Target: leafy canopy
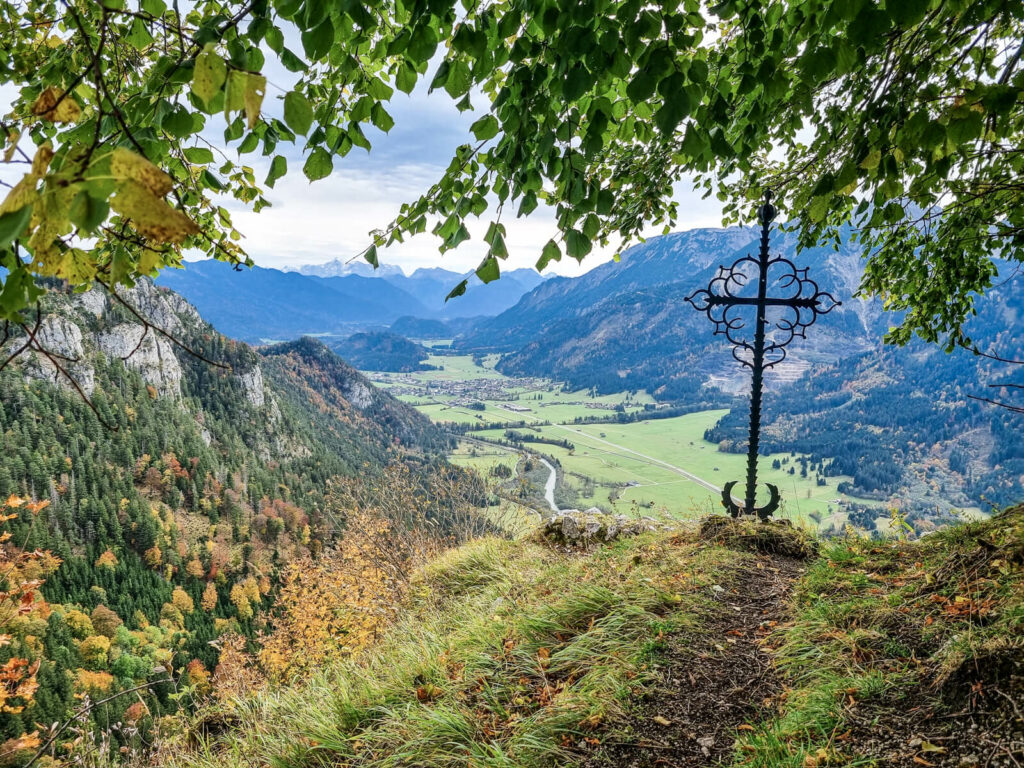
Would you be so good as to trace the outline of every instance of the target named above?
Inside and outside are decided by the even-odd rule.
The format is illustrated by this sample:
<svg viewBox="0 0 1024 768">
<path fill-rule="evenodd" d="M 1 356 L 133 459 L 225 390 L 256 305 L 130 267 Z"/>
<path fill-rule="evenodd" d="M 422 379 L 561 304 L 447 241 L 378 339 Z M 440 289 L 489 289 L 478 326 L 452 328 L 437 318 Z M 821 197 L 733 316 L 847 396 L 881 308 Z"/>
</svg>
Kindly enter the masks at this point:
<svg viewBox="0 0 1024 768">
<path fill-rule="evenodd" d="M 218 194 L 229 194 L 258 210 L 268 205 L 261 191 L 291 171 L 281 144 L 296 143 L 304 153 L 303 173 L 311 180 L 324 178 L 353 147 L 370 149 L 366 127 L 392 128 L 388 105 L 397 90 L 409 93 L 423 80 L 479 117 L 441 178 L 385 229 L 375 231 L 364 257 L 376 265 L 378 248 L 431 228 L 443 252 L 470 239 L 466 219 L 488 215 L 487 254 L 477 273 L 486 282 L 497 278 L 506 252 L 503 216 L 528 214 L 542 204 L 555 208 L 559 230 L 539 255 L 538 268 L 566 256 L 583 260 L 597 242 L 631 241 L 652 224 L 674 225 L 673 184 L 687 177 L 724 199 L 729 220 L 744 219 L 764 184 L 773 186 L 806 245 L 835 237 L 851 221 L 870 258 L 864 288 L 907 314 L 891 339 L 904 343 L 913 333 L 951 345 L 971 343 L 959 330 L 977 293 L 992 285 L 995 257 L 1024 261 L 1024 206 L 1021 201 L 1024 70 L 1020 63 L 1024 7 L 1018 0 L 727 0 L 709 8 L 698 0 L 652 3 L 635 0 L 494 0 L 484 3 L 449 0 L 208 0 L 170 5 L 164 0 L 10 0 L 0 3 L 0 81 L 18 87 L 18 98 L 3 122 L 9 163 L 21 163 L 25 172 L 0 205 L 0 259 L 8 270 L 0 295 L 0 318 L 14 319 L 39 296 L 39 278 L 56 275 L 76 286 L 125 283 L 179 263 L 185 249 L 233 262 L 249 262 Z M 244 158 L 257 151 L 270 158 L 267 178 L 259 180 Z M 264 72 L 293 72 L 297 83 L 277 89 Z"/>
</svg>

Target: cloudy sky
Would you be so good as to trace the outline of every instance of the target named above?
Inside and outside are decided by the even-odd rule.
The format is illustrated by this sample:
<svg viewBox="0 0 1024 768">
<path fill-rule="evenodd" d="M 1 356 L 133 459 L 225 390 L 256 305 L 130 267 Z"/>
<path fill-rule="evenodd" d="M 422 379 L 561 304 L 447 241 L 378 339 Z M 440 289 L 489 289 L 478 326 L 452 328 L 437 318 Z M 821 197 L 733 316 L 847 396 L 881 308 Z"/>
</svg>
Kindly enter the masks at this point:
<svg viewBox="0 0 1024 768">
<path fill-rule="evenodd" d="M 346 260 L 361 252 L 369 242 L 368 231 L 389 224 L 403 202 L 413 201 L 437 179 L 449 163 L 456 147 L 470 139 L 469 126 L 478 115 L 458 112 L 445 91 L 427 94 L 424 86 L 408 96 L 398 91 L 388 108 L 396 123 L 388 135 L 370 128 L 366 129 L 374 149 L 369 153 L 355 147 L 345 158 L 336 158 L 332 176 L 311 184 L 303 177 L 299 147 L 278 146 L 289 158 L 289 174 L 267 193 L 272 206 L 255 215 L 238 204 L 232 204 L 237 227 L 245 236 L 244 246 L 258 265 L 286 269 L 338 259 Z M 487 225 L 486 217 L 469 229 L 474 238 L 453 252 L 438 254 L 436 238 L 427 233 L 380 252 L 380 262 L 401 266 L 407 273 L 419 267 L 439 266 L 459 271 L 475 268 L 486 250 L 481 240 Z M 544 243 L 556 233 L 553 214 L 542 205 L 527 218 L 506 219 L 509 262 L 503 269 L 534 266 Z M 680 207 L 679 229 L 721 225 L 719 204 L 714 200 L 703 200 L 685 183 L 676 188 Z M 547 272 L 577 275 L 612 257 L 611 248 L 604 252 L 595 251 L 581 266 L 571 259 L 549 265 Z M 288 85 L 287 76 L 271 77 L 263 112 L 277 113 Z M 244 162 L 255 165 L 258 179 L 265 178 L 267 165 L 255 154 L 244 156 Z M 219 117 L 213 116 L 207 125 L 216 125 Z"/>
<path fill-rule="evenodd" d="M 428 95 L 426 85 L 433 77 L 435 65 L 410 96 L 397 91 L 388 108 L 396 123 L 388 135 L 366 125 L 365 129 L 374 149 L 369 153 L 356 147 L 344 158 L 335 158 L 333 175 L 312 184 L 303 176 L 301 147 L 281 143 L 276 151 L 288 157 L 289 173 L 266 192 L 272 206 L 257 214 L 227 196 L 219 203 L 232 210 L 237 229 L 244 235 L 243 246 L 259 266 L 294 269 L 302 265 L 350 259 L 367 248 L 370 230 L 385 227 L 397 214 L 402 203 L 414 200 L 442 175 L 456 147 L 470 140 L 469 126 L 482 112 L 459 113 L 450 97 L 442 90 Z M 477 267 L 486 250 L 482 240 L 489 218 L 467 222 L 472 238 L 455 251 L 440 255 L 436 238 L 427 232 L 379 253 L 381 263 L 399 266 L 409 273 L 418 267 L 441 267 L 462 272 Z M 553 213 L 542 204 L 527 218 L 505 218 L 509 258 L 502 270 L 534 266 L 544 244 L 557 233 Z M 686 183 L 677 186 L 676 197 L 681 202 L 678 229 L 721 226 L 720 205 L 716 200 L 704 200 Z M 293 86 L 295 75 L 284 70 L 272 55 L 267 58 L 268 87 L 263 113 L 281 117 L 283 96 Z M 230 156 L 254 168 L 258 181 L 265 179 L 270 161 L 257 152 L 239 157 L 234 150 L 223 146 L 223 117 L 210 115 L 203 136 Z M 568 257 L 549 265 L 545 272 L 576 276 L 611 258 L 614 249 L 595 249 L 581 265 Z M 0 87 L 0 105 L 13 102 L 16 92 L 11 86 Z M 1 169 L 17 174 L 6 181 L 14 182 L 23 169 Z M 482 108 L 486 99 L 478 95 L 475 101 Z"/>
</svg>

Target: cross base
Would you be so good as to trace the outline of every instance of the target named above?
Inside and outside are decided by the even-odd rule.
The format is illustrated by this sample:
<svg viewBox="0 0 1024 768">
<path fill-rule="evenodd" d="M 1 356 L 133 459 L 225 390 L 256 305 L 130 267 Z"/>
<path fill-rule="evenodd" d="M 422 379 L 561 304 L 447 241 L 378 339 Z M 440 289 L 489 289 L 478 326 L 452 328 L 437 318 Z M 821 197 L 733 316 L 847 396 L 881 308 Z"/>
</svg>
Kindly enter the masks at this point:
<svg viewBox="0 0 1024 768">
<path fill-rule="evenodd" d="M 763 522 L 769 520 L 780 505 L 781 494 L 777 486 L 770 483 L 766 484 L 770 494 L 770 501 L 764 507 L 755 507 L 748 511 L 745 506 L 737 504 L 732 498 L 732 489 L 738 481 L 729 481 L 722 490 L 722 503 L 732 518 L 737 518 L 745 514 L 755 515 Z"/>
</svg>

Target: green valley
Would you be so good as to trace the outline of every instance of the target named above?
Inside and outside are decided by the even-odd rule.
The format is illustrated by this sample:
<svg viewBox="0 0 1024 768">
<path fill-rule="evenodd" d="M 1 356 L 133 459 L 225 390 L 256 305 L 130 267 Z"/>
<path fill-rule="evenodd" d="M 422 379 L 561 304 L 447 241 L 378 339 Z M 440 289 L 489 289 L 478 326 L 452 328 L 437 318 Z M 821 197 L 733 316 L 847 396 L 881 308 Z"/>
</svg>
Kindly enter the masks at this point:
<svg viewBox="0 0 1024 768">
<path fill-rule="evenodd" d="M 413 406 L 440 425 L 447 425 L 463 437 L 449 457 L 452 462 L 495 477 L 499 464 L 530 482 L 531 473 L 520 466 L 521 455 L 542 455 L 558 467 L 554 499 L 560 508 L 599 507 L 610 512 L 670 518 L 696 517 L 720 509 L 721 486 L 744 475 L 745 455 L 725 452 L 704 437 L 730 410 L 714 409 L 676 415 L 668 405 L 659 404 L 645 392 L 598 395 L 591 390 L 566 391 L 561 385 L 538 377 L 508 377 L 495 369 L 497 355 L 475 356 L 452 354 L 437 346 L 426 364 L 436 370 L 400 374 L 367 372 L 372 381 Z M 837 488 L 850 477 L 828 475 L 825 467 L 798 453 L 766 455 L 761 462 L 761 480 L 778 485 L 786 501 L 782 517 L 825 531 L 844 529 L 851 505 L 873 518 L 878 527 L 887 525 L 888 513 L 881 502 L 850 496 Z M 543 489 L 535 488 L 525 494 L 539 503 Z"/>
</svg>

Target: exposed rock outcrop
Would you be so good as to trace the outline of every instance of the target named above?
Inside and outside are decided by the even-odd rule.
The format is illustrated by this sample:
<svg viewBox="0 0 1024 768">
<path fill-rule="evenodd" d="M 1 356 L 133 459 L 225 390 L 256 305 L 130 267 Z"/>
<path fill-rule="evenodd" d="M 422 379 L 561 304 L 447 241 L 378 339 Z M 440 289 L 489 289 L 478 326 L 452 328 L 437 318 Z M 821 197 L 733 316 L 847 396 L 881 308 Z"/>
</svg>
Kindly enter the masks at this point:
<svg viewBox="0 0 1024 768">
<path fill-rule="evenodd" d="M 256 408 L 261 408 L 265 405 L 266 399 L 263 376 L 261 368 L 257 365 L 251 369 L 237 374 L 237 377 L 242 386 L 247 401 Z"/>
<path fill-rule="evenodd" d="M 115 326 L 110 330 L 97 335 L 97 343 L 101 351 L 109 356 L 122 359 L 128 367 L 138 372 L 146 382 L 155 388 L 160 395 L 175 397 L 180 396 L 180 383 L 182 376 L 182 370 L 171 343 L 154 332 L 146 330 L 143 326 L 131 323 L 122 323 Z"/>
<path fill-rule="evenodd" d="M 93 368 L 87 361 L 81 329 L 74 323 L 62 316 L 51 316 L 44 318 L 35 336 L 37 344 L 48 352 L 57 361 L 57 365 L 47 356 L 36 352 L 28 353 L 23 371 L 28 377 L 50 382 L 67 389 L 75 389 L 67 376 L 58 369 L 58 364 L 76 382 L 87 396 L 92 396 L 95 385 Z M 19 348 L 24 341 L 20 340 L 13 345 Z"/>
<path fill-rule="evenodd" d="M 605 542 L 609 542 L 625 536 L 633 536 L 644 532 L 664 529 L 672 527 L 648 517 L 635 519 L 620 515 L 605 514 L 595 507 L 583 512 L 576 510 L 564 510 L 546 521 L 537 531 L 541 539 L 558 544 L 576 547 Z"/>
</svg>

